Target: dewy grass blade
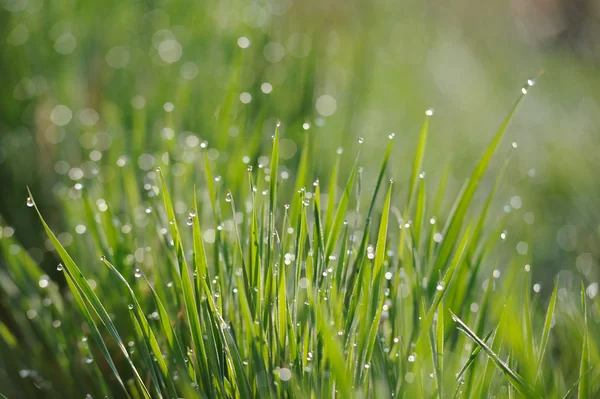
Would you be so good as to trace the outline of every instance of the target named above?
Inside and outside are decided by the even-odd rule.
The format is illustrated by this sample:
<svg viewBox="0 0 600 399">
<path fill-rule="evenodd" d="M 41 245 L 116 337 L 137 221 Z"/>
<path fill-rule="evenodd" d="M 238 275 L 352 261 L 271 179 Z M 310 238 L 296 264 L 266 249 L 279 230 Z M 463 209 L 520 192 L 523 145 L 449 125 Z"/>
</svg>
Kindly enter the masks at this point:
<svg viewBox="0 0 600 399">
<path fill-rule="evenodd" d="M 46 223 L 34 202 L 30 191 L 29 196 L 47 234 L 52 244 L 61 258 L 65 267 L 72 278 L 75 286 L 80 291 L 82 296 L 89 304 L 99 317 L 117 343 L 121 351 L 127 360 L 131 367 L 137 382 L 145 398 L 150 398 L 150 394 L 131 359 L 127 350 L 112 320 L 99 299 L 91 288 L 88 282 L 84 277 L 81 271 L 64 248 Z"/>
<path fill-rule="evenodd" d="M 133 290 L 127 281 L 105 257 L 102 262 L 121 280 L 130 294 L 132 303 L 128 305 L 133 314 L 140 324 L 141 330 L 143 334 L 142 338 L 144 339 L 146 347 L 152 352 L 153 358 L 156 362 L 162 375 L 162 381 L 166 384 L 168 395 L 177 395 L 173 380 L 169 373 L 167 366 L 162 354 L 160 347 L 156 338 L 137 299 Z M 157 380 L 154 382 L 158 390 L 160 385 Z"/>
<path fill-rule="evenodd" d="M 473 171 L 463 192 L 461 193 L 456 210 L 452 217 L 449 221 L 445 230 L 442 235 L 442 242 L 437 252 L 435 265 L 433 273 L 444 268 L 452 250 L 455 240 L 459 233 L 468 209 L 483 176 L 493 155 L 498 147 L 506 131 L 508 126 L 518 107 L 525 95 L 526 91 L 518 97 L 507 116 L 496 133 Z"/>
<path fill-rule="evenodd" d="M 349 200 L 357 170 L 358 154 L 357 157 L 347 182 L 341 199 L 335 212 L 334 219 L 326 240 L 326 246 L 325 259 L 328 259 L 333 252 L 336 243 L 339 236 L 339 232 L 345 218 Z"/>
<path fill-rule="evenodd" d="M 77 305 L 84 317 L 91 331 L 91 334 L 100 348 L 100 350 L 107 362 L 115 377 L 125 392 L 127 398 L 131 398 L 130 394 L 125 386 L 121 377 L 100 332 L 89 311 L 82 297 L 73 280 L 70 276 L 68 270 L 65 273 L 65 278 Z"/>
<path fill-rule="evenodd" d="M 214 394 L 214 386 L 210 377 L 209 364 L 214 363 L 215 359 L 208 357 L 206 351 L 204 343 L 202 330 L 194 296 L 194 290 L 184 253 L 175 217 L 175 214 L 163 176 L 159 170 L 159 175 L 161 182 L 162 192 L 164 204 L 166 210 L 177 259 L 179 266 L 179 270 L 184 301 L 192 339 L 199 376 L 202 380 L 202 388 L 207 395 Z"/>
<path fill-rule="evenodd" d="M 487 346 L 487 344 L 472 331 L 469 328 L 458 316 L 451 312 L 452 319 L 459 325 L 459 330 L 467 336 L 483 349 L 496 366 L 508 379 L 513 386 L 523 395 L 527 397 L 542 398 L 531 387 L 526 384 L 522 378 L 517 373 L 510 369 L 508 365 L 498 357 L 500 356 L 493 352 L 491 348 Z"/>
</svg>

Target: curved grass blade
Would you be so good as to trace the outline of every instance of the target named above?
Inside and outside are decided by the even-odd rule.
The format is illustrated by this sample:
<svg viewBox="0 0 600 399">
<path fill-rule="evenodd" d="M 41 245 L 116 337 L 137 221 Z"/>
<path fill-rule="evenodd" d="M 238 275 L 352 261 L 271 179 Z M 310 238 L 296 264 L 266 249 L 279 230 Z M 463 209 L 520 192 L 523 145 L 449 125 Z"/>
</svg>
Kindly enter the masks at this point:
<svg viewBox="0 0 600 399">
<path fill-rule="evenodd" d="M 467 336 L 483 349 L 495 365 L 508 379 L 511 384 L 523 395 L 527 397 L 542 398 L 531 387 L 526 384 L 524 380 L 503 361 L 499 357 L 496 353 L 493 352 L 491 348 L 469 328 L 460 318 L 450 311 L 452 318 L 458 325 L 461 332 Z"/>
<path fill-rule="evenodd" d="M 75 286 L 81 292 L 82 296 L 92 308 L 99 317 L 119 347 L 131 367 L 137 382 L 145 398 L 150 398 L 150 394 L 131 359 L 127 350 L 110 316 L 95 293 L 92 289 L 80 270 L 46 223 L 36 205 L 31 193 L 28 188 L 29 196 L 44 228 L 53 246 L 56 250 L 63 262 L 65 268 L 72 278 Z"/>
<path fill-rule="evenodd" d="M 140 325 L 143 340 L 145 345 L 151 352 L 155 360 L 162 375 L 162 380 L 165 385 L 170 396 L 177 395 L 173 380 L 169 373 L 167 365 L 164 359 L 159 345 L 155 335 L 147 321 L 146 317 L 133 290 L 127 281 L 111 263 L 105 257 L 102 262 L 119 278 L 129 292 L 133 303 L 130 307 L 130 310 L 134 313 L 132 317 L 135 317 Z M 160 386 L 159 381 L 155 381 L 157 388 Z"/>
<path fill-rule="evenodd" d="M 130 394 L 125 386 L 121 376 L 116 367 L 108 349 L 96 324 L 91 315 L 81 295 L 68 271 L 65 274 L 65 278 L 77 305 L 84 317 L 90 329 L 91 334 L 100 348 L 100 350 L 110 367 L 118 382 L 122 386 L 127 398 L 131 398 Z"/>
</svg>

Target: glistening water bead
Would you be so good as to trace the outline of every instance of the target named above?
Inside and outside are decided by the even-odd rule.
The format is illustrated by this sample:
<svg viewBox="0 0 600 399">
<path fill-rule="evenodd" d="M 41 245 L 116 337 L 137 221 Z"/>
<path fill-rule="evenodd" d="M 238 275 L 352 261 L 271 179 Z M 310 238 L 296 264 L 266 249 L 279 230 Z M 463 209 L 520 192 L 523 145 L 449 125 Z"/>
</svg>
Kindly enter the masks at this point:
<svg viewBox="0 0 600 399">
<path fill-rule="evenodd" d="M 57 267 L 57 271 L 61 271 L 63 270 L 63 266 L 60 262 Z"/>
<path fill-rule="evenodd" d="M 535 79 L 533 76 L 532 78 L 528 79 L 526 83 L 522 88 L 521 91 L 524 95 L 528 93 L 528 89 L 533 86 L 535 85 Z"/>
<path fill-rule="evenodd" d="M 34 205 L 34 203 L 31 197 L 27 197 L 26 204 L 29 207 L 33 207 Z"/>
<path fill-rule="evenodd" d="M 134 274 L 135 278 L 140 278 L 142 275 L 142 273 L 140 269 L 138 268 L 136 268 Z"/>
</svg>

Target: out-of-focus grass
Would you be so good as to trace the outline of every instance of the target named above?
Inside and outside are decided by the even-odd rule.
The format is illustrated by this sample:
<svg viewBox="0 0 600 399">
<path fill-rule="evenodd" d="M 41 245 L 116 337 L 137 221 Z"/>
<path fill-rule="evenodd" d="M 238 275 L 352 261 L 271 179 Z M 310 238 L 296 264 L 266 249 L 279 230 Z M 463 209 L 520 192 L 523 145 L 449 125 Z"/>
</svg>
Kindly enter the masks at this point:
<svg viewBox="0 0 600 399">
<path fill-rule="evenodd" d="M 539 394 L 566 392 L 580 373 L 594 391 L 596 374 L 583 372 L 581 309 L 569 301 L 583 279 L 590 298 L 597 295 L 598 222 L 595 182 L 599 89 L 597 62 L 559 45 L 541 48 L 523 41 L 508 8 L 501 3 L 428 5 L 417 2 L 227 2 L 190 4 L 126 2 L 80 3 L 10 0 L 0 15 L 1 67 L 5 88 L 0 95 L 0 162 L 2 249 L 0 257 L 3 342 L 16 351 L 14 341 L 29 348 L 0 368 L 9 382 L 22 369 L 27 377 L 13 386 L 35 395 L 33 385 L 59 381 L 98 345 L 73 347 L 86 315 L 68 296 L 68 282 L 55 268 L 54 245 L 43 236 L 35 214 L 23 204 L 30 185 L 40 210 L 117 321 L 123 342 L 152 340 L 126 324 L 128 291 L 109 292 L 123 283 L 96 261 L 104 254 L 129 281 L 145 313 L 160 308 L 143 284 L 130 278 L 136 268 L 168 274 L 148 273 L 185 353 L 190 345 L 183 284 L 168 266 L 176 260 L 178 247 L 169 249 L 167 218 L 158 198 L 164 193 L 153 169 L 161 165 L 181 230 L 194 203 L 204 233 L 211 276 L 222 276 L 245 255 L 247 267 L 265 265 L 252 279 L 264 279 L 276 264 L 324 246 L 327 257 L 377 244 L 385 185 L 381 186 L 380 200 L 371 203 L 375 182 L 397 177 L 390 205 L 393 216 L 386 240 L 395 254 L 381 254 L 394 276 L 392 301 L 414 301 L 407 315 L 388 315 L 404 339 L 397 352 L 406 364 L 419 316 L 428 314 L 435 293 L 418 287 L 419 273 L 408 277 L 415 291 L 396 278 L 404 267 L 400 255 L 429 273 L 429 289 L 453 259 L 459 237 L 438 247 L 435 234 L 445 234 L 440 223 L 452 215 L 452 205 L 478 156 L 527 76 L 543 68 L 545 77 L 515 116 L 504 143 L 517 143 L 511 159 L 493 158 L 489 166 L 495 173 L 505 164 L 504 177 L 496 183 L 485 175 L 471 201 L 472 237 L 458 271 L 470 264 L 468 284 L 439 303 L 453 310 L 482 339 Z M 330 337 L 324 338 L 329 350 L 316 369 L 365 382 L 355 360 L 367 356 L 372 331 L 360 330 L 361 353 Z M 63 392 L 116 390 L 112 375 L 104 362 L 75 373 Z M 240 389 L 234 346 L 246 362 L 254 349 L 240 344 L 241 332 L 233 328 L 233 346 L 228 335 L 214 335 L 229 362 L 218 377 Z M 231 290 L 237 276 L 220 287 L 228 292 L 199 314 L 219 327 L 217 313 L 248 328 Z M 269 316 L 266 303 L 261 315 L 272 349 L 290 341 L 280 314 Z M 458 349 L 467 341 L 452 334 L 452 318 L 447 314 L 429 351 Z M 413 167 L 424 108 L 435 108 L 425 157 Z M 447 378 L 460 370 L 454 360 L 431 363 L 437 385 L 458 391 Z M 471 389 L 482 389 L 489 379 L 505 385 L 479 357 L 477 373 L 464 375 Z M 298 275 L 291 273 L 263 294 L 295 300 Z M 271 353 L 261 371 L 255 364 L 245 371 L 254 394 L 276 364 Z M 99 330 L 126 382 L 133 375 L 106 330 Z M 306 210 L 295 192 L 320 177 L 320 192 Z M 424 221 L 417 238 L 393 229 L 406 219 Z M 262 200 L 262 191 L 275 195 L 267 180 L 273 161 L 279 162 L 277 196 Z M 502 272 L 498 284 L 507 290 L 478 290 L 494 268 Z M 345 195 L 358 137 L 364 138 L 352 188 Z M 384 175 L 378 168 L 392 130 L 397 137 Z M 161 344 L 178 353 L 163 326 L 150 322 Z M 555 324 L 548 339 L 547 302 L 556 291 Z M 367 313 L 345 320 L 343 334 L 379 306 L 375 295 Z M 544 353 L 560 366 L 554 371 L 534 372 Z M 334 388 L 318 377 L 301 388 L 325 393 Z M 407 371 L 404 364 L 390 369 L 382 359 L 374 368 L 394 370 L 396 388 Z M 246 241 L 269 232 L 263 228 L 279 232 L 255 249 Z M 203 241 L 181 234 L 186 257 Z M 270 157 L 276 122 L 282 120 L 277 158 Z M 281 237 L 287 227 L 310 235 L 310 241 Z M 151 386 L 165 378 L 161 367 L 142 378 Z M 344 294 L 342 304 L 356 310 L 364 297 Z M 246 167 L 254 166 L 255 197 L 250 195 Z M 370 238 L 362 243 L 354 232 L 364 229 L 368 214 Z M 597 305 L 589 306 L 588 328 L 596 328 Z M 195 360 L 194 372 L 203 378 L 211 367 Z M 324 333 L 316 318 L 306 342 Z M 340 369 L 329 363 L 338 355 L 353 361 Z M 236 201 L 235 219 L 224 199 L 229 190 Z M 519 311 L 500 311 L 506 297 L 518 292 L 508 303 Z M 430 186 L 411 187 L 423 171 Z M 148 373 L 147 358 L 138 358 L 134 365 Z M 590 366 L 597 350 L 595 340 L 589 339 Z M 46 328 L 57 319 L 64 336 Z M 354 251 L 344 267 L 359 267 Z M 370 354 L 386 359 L 377 343 Z M 243 219 L 236 236 L 231 229 L 239 217 Z M 370 380 L 375 394 L 380 387 L 378 377 Z M 283 219 L 284 203 L 292 204 L 287 219 Z M 525 279 L 516 271 L 531 264 Z M 461 223 L 446 231 L 463 234 Z M 560 270 L 559 286 L 553 291 L 555 273 Z M 481 317 L 488 305 L 494 318 Z M 384 327 L 377 338 L 390 338 Z M 413 253 L 413 239 L 422 252 Z M 199 265 L 190 257 L 190 270 Z M 367 283 L 358 292 L 371 292 Z M 337 289 L 355 289 L 339 283 Z"/>
<path fill-rule="evenodd" d="M 115 158 L 126 152 L 134 162 L 143 153 L 160 153 L 174 146 L 161 138 L 163 127 L 174 129 L 173 143 L 185 140 L 181 132 L 191 131 L 221 153 L 216 162 L 227 164 L 265 145 L 256 136 L 268 137 L 277 119 L 285 121 L 287 144 L 282 147 L 293 168 L 297 164 L 303 121 L 323 125 L 314 139 L 314 151 L 319 153 L 317 168 L 329 169 L 334 159 L 328 154 L 361 136 L 367 139 L 362 155 L 374 158 L 386 145 L 378 137 L 393 130 L 407 144 L 394 149 L 392 168 L 408 168 L 422 109 L 434 107 L 441 129 L 433 133 L 424 169 L 431 178 L 451 162 L 449 189 L 457 193 L 468 172 L 469 159 L 475 156 L 489 137 L 485 134 L 509 105 L 518 82 L 544 68 L 544 83 L 516 118 L 510 139 L 518 142 L 520 151 L 510 166 L 495 209 L 501 208 L 514 196 L 522 197 L 524 210 L 535 211 L 536 261 L 557 270 L 572 269 L 578 256 L 593 257 L 592 263 L 580 259 L 581 264 L 595 265 L 598 255 L 594 226 L 588 223 L 595 210 L 592 172 L 598 165 L 593 149 L 597 143 L 599 86 L 593 49 L 583 55 L 562 44 L 541 46 L 525 40 L 522 33 L 536 28 L 536 19 L 525 20 L 504 3 L 472 4 L 462 1 L 432 5 L 414 1 L 363 3 L 265 1 L 249 4 L 232 0 L 215 4 L 151 4 L 140 2 L 103 2 L 102 8 L 86 1 L 79 4 L 11 0 L 2 5 L 2 72 L 6 90 L 0 95 L 1 121 L 0 178 L 5 189 L 0 211 L 11 226 L 32 218 L 17 206 L 22 203 L 23 183 L 55 193 L 40 199 L 40 207 L 50 207 L 60 223 L 56 194 L 64 201 L 68 170 L 73 167 L 84 169 L 83 182 L 93 176 L 94 162 L 88 158 L 94 148 L 103 154 L 101 176 L 112 179 Z M 43 254 L 42 237 L 22 226 L 16 233 L 38 260 Z M 555 245 L 558 229 L 568 225 L 576 226 L 576 248 Z M 57 105 L 66 105 L 73 115 L 68 125 L 56 126 L 50 116 Z M 249 143 L 239 154 L 227 151 L 236 135 Z M 130 106 L 137 94 L 145 99 L 142 111 Z M 240 37 L 248 38 L 249 46 L 242 50 L 237 44 Z M 162 111 L 168 101 L 176 106 L 172 114 Z M 240 103 L 241 92 L 252 96 L 249 104 Z M 373 178 L 375 172 L 366 167 L 365 178 Z M 547 288 L 553 276 L 541 276 Z"/>
</svg>

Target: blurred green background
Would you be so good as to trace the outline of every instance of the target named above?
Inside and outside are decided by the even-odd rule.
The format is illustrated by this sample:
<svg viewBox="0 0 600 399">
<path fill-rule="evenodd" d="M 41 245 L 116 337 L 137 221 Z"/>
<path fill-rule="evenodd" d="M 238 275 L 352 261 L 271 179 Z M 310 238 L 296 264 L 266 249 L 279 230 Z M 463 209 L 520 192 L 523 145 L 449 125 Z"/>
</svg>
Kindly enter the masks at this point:
<svg viewBox="0 0 600 399">
<path fill-rule="evenodd" d="M 268 155 L 271 135 L 277 120 L 283 121 L 282 160 L 292 176 L 306 135 L 311 134 L 319 162 L 314 175 L 333 164 L 338 146 L 354 152 L 358 136 L 365 138 L 362 156 L 365 182 L 374 177 L 390 131 L 398 136 L 391 169 L 403 188 L 426 108 L 435 108 L 424 169 L 428 179 L 436 180 L 448 165 L 451 171 L 449 198 L 453 198 L 529 76 L 545 71 L 520 108 L 493 166 L 499 168 L 513 141 L 517 143 L 496 204 L 496 215 L 509 217 L 514 225 L 530 225 L 536 277 L 548 291 L 554 273 L 562 269 L 567 285 L 577 272 L 594 282 L 598 272 L 598 185 L 595 178 L 600 162 L 600 5 L 594 0 L 430 1 L 324 1 L 314 0 L 186 2 L 150 1 L 0 0 L 0 212 L 4 235 L 14 235 L 53 275 L 56 261 L 49 251 L 35 213 L 25 206 L 26 186 L 30 186 L 41 209 L 66 246 L 77 240 L 76 220 L 69 221 L 70 203 L 79 196 L 73 185 L 100 186 L 113 203 L 132 194 L 116 183 L 120 168 L 126 162 L 135 166 L 138 191 L 146 201 L 153 195 L 148 176 L 158 164 L 170 163 L 171 178 L 179 182 L 179 196 L 191 190 L 201 145 L 208 141 L 209 155 L 218 165 L 217 173 L 234 180 L 243 163 L 260 164 L 260 155 Z M 515 247 L 522 238 L 508 230 L 506 245 Z M 494 180 L 493 171 L 487 177 L 488 188 Z"/>
</svg>

